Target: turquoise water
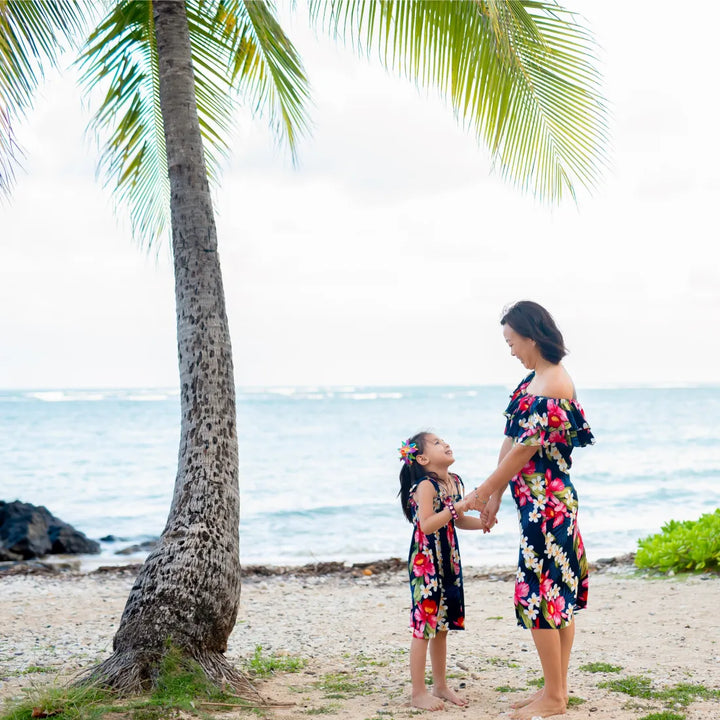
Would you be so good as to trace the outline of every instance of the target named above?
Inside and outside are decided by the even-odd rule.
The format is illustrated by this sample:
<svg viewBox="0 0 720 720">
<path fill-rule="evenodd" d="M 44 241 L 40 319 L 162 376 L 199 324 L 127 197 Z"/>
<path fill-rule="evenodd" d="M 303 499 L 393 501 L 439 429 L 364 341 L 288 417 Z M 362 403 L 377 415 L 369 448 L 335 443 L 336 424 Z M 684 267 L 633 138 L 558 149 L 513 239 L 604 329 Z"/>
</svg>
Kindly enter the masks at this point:
<svg viewBox="0 0 720 720">
<path fill-rule="evenodd" d="M 501 442 L 509 387 L 362 388 L 242 390 L 238 396 L 241 490 L 241 558 L 244 563 L 300 564 L 324 559 L 357 562 L 406 554 L 411 532 L 396 499 L 399 465 L 396 450 L 401 440 L 420 429 L 431 429 L 452 443 L 456 460 L 454 467 L 469 487 L 483 479 L 494 467 Z M 111 534 L 123 540 L 103 544 L 102 561 L 107 561 L 117 549 L 159 535 L 164 527 L 175 477 L 179 428 L 179 400 L 176 392 L 161 390 L 0 391 L 0 498 L 41 504 L 94 539 Z M 580 390 L 580 397 L 598 444 L 575 450 L 572 477 L 580 496 L 580 525 L 591 560 L 635 550 L 637 539 L 657 531 L 669 519 L 691 519 L 720 506 L 720 387 L 705 388 Z M 491 535 L 463 531 L 460 541 L 464 563 L 471 565 L 512 564 L 517 556 L 517 518 L 509 493 L 501 509 L 500 522 Z"/>
</svg>

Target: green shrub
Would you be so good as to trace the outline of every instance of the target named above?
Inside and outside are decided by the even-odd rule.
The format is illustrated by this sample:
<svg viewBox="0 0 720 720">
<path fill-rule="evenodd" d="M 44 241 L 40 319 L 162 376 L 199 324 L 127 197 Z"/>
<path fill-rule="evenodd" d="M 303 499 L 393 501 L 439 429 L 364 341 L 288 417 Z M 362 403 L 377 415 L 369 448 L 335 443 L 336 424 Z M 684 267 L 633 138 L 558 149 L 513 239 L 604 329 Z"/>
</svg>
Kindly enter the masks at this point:
<svg viewBox="0 0 720 720">
<path fill-rule="evenodd" d="M 640 568 L 655 568 L 665 572 L 670 571 L 696 571 L 720 569 L 720 508 L 711 513 L 703 514 L 697 521 L 679 521 L 671 520 L 662 527 L 662 532 L 638 541 L 638 551 L 635 558 L 635 564 Z"/>
</svg>

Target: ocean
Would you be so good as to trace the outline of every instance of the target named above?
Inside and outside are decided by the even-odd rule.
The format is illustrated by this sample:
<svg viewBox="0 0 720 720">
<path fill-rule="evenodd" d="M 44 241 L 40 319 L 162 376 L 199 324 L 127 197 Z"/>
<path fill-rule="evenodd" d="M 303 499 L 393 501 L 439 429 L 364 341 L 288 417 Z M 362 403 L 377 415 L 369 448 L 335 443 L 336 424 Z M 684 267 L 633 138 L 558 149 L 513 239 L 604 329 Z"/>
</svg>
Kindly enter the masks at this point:
<svg viewBox="0 0 720 720">
<path fill-rule="evenodd" d="M 353 563 L 407 555 L 411 530 L 401 511 L 397 495 L 400 464 L 396 453 L 401 441 L 422 428 L 432 430 L 452 444 L 456 460 L 453 467 L 469 488 L 483 480 L 496 464 L 510 387 L 481 387 L 373 387 L 245 389 L 238 392 L 241 511 L 240 538 L 242 563 L 295 565 L 330 560 Z M 159 536 L 167 518 L 175 478 L 179 433 L 179 398 L 175 390 L 103 390 L 0 391 L 0 499 L 45 505 L 51 512 L 95 540 L 112 534 L 117 540 L 101 543 L 102 555 L 83 559 L 86 566 L 141 559 L 144 553 L 117 557 L 117 550 Z M 580 400 L 597 441 L 595 446 L 574 449 L 571 475 L 580 499 L 579 523 L 591 561 L 635 551 L 638 539 L 656 532 L 670 519 L 693 519 L 720 506 L 720 387 L 579 389 Z M 517 515 L 508 491 L 495 529 L 489 534 L 460 531 L 461 554 L 465 566 L 513 565 L 518 551 Z"/>
</svg>

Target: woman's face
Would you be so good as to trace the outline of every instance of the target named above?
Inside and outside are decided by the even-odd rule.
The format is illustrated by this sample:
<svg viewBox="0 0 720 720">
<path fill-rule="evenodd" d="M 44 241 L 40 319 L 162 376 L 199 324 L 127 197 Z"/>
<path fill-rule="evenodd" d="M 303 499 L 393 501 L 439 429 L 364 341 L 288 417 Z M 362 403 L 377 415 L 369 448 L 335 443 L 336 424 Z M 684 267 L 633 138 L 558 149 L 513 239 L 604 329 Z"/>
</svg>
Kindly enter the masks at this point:
<svg viewBox="0 0 720 720">
<path fill-rule="evenodd" d="M 517 358 L 528 369 L 534 369 L 536 365 L 539 354 L 536 343 L 531 339 L 521 335 L 514 330 L 508 323 L 503 325 L 503 335 L 511 351 L 511 355 Z"/>
</svg>

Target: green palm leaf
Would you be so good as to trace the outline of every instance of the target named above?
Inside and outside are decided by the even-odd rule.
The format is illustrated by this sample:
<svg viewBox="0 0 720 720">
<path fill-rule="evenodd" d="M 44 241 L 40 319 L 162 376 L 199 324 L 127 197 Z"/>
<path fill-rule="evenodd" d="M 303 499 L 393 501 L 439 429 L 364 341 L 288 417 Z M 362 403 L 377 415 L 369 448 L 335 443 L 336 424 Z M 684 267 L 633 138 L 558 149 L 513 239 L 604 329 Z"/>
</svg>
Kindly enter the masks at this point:
<svg viewBox="0 0 720 720">
<path fill-rule="evenodd" d="M 149 246 L 169 229 L 169 189 L 163 125 L 159 104 L 157 54 L 153 27 L 152 4 L 146 0 L 120 0 L 91 35 L 80 61 L 84 70 L 82 80 L 88 92 L 108 87 L 91 124 L 102 141 L 100 169 L 107 183 L 114 185 L 116 201 L 128 205 L 134 235 Z M 248 99 L 254 112 L 269 110 L 279 134 L 285 136 L 294 151 L 297 134 L 306 127 L 303 103 L 307 96 L 307 85 L 297 53 L 284 35 L 267 4 L 258 0 L 247 4 L 233 0 L 189 0 L 186 7 L 195 77 L 195 90 L 208 174 L 211 182 L 218 183 L 221 166 L 229 151 L 237 93 Z"/>
<path fill-rule="evenodd" d="M 102 87 L 105 91 L 90 125 L 102 143 L 99 170 L 107 184 L 114 184 L 116 203 L 125 203 L 129 208 L 134 236 L 146 241 L 149 247 L 154 239 L 165 233 L 169 226 L 169 189 L 163 125 L 159 107 L 157 57 L 151 3 L 124 0 L 115 5 L 92 33 L 78 62 L 83 70 L 81 81 L 88 93 L 96 92 Z"/>
<path fill-rule="evenodd" d="M 94 9 L 94 4 L 88 0 L 79 0 L 75 2 L 57 2 L 53 0 L 24 0 L 20 2 L 9 0 L 0 0 L 0 195 L 9 193 L 21 151 L 16 142 L 13 127 L 16 119 L 24 117 L 31 107 L 35 90 L 43 78 L 45 66 L 55 67 L 63 52 L 76 44 L 76 39 L 81 37 L 87 19 Z"/>
<path fill-rule="evenodd" d="M 310 97 L 308 81 L 299 55 L 275 17 L 275 9 L 272 3 L 261 0 L 225 0 L 218 3 L 216 21 L 224 26 L 231 75 L 229 80 L 237 89 L 246 104 L 257 114 L 267 114 L 272 128 L 280 140 L 286 140 L 294 156 L 297 140 L 301 134 L 307 132 L 309 123 L 305 107 Z"/>
<path fill-rule="evenodd" d="M 576 183 L 592 189 L 606 163 L 607 119 L 600 89 L 601 80 L 593 65 L 595 47 L 592 35 L 577 22 L 573 15 L 556 4 L 542 0 L 379 0 L 310 0 L 311 18 L 342 39 L 349 40 L 361 54 L 375 50 L 386 67 L 399 71 L 425 88 L 435 87 L 451 104 L 460 121 L 487 144 L 502 175 L 541 198 L 557 203 L 568 190 L 573 196 Z"/>
</svg>

